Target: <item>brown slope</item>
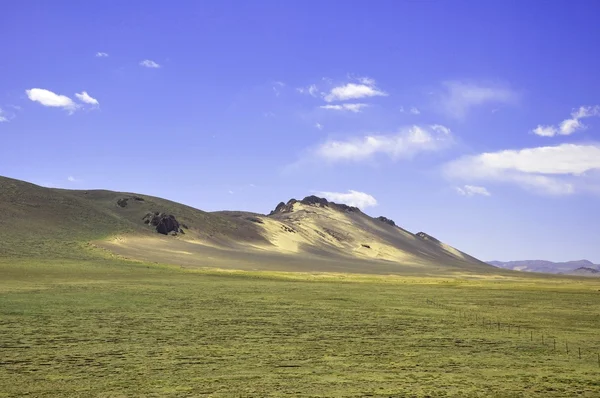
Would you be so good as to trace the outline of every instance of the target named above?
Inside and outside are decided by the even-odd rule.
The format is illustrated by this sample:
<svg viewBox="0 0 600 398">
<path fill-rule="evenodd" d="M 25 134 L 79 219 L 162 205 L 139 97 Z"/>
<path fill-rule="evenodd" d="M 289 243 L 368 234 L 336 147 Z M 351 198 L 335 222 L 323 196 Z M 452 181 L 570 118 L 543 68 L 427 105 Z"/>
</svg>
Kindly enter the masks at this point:
<svg viewBox="0 0 600 398">
<path fill-rule="evenodd" d="M 146 195 L 100 190 L 77 191 L 45 188 L 21 181 L 0 177 L 0 210 L 4 216 L 0 218 L 0 256 L 15 256 L 66 257 L 78 256 L 82 243 L 93 241 L 99 246 L 130 258 L 195 267 L 209 267 L 306 271 L 394 273 L 412 272 L 427 273 L 453 270 L 457 272 L 488 272 L 495 269 L 440 242 L 414 235 L 398 227 L 385 218 L 373 219 L 356 208 L 332 203 L 320 198 L 308 197 L 301 201 L 290 201 L 268 216 L 244 212 L 206 212 L 170 201 Z M 161 236 L 151 227 L 143 222 L 144 216 L 150 212 L 172 214 L 182 226 L 182 232 L 175 236 Z"/>
</svg>

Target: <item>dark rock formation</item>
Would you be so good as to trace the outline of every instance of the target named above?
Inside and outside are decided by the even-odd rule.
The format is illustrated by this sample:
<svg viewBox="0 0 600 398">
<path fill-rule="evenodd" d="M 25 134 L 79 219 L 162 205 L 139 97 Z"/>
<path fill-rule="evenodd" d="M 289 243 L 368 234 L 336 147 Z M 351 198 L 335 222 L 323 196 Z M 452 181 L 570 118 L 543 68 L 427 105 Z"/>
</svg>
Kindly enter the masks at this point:
<svg viewBox="0 0 600 398">
<path fill-rule="evenodd" d="M 327 199 L 318 197 L 314 195 L 312 195 L 306 197 L 299 202 L 306 205 L 320 206 L 318 207 L 326 207 L 330 204 L 329 203 Z"/>
<path fill-rule="evenodd" d="M 370 245 L 365 244 L 361 244 L 362 247 L 370 249 L 371 248 Z"/>
<path fill-rule="evenodd" d="M 277 205 L 275 209 L 269 213 L 269 216 L 276 214 L 282 213 L 286 213 L 291 212 L 293 204 L 298 202 L 297 201 L 296 199 L 290 199 L 287 203 L 281 202 Z"/>
<path fill-rule="evenodd" d="M 264 221 L 261 219 L 257 217 L 246 217 L 246 220 L 256 223 L 260 224 L 264 224 Z"/>
<path fill-rule="evenodd" d="M 296 233 L 296 232 L 293 228 L 283 225 L 280 227 L 285 231 L 291 233 Z"/>
<path fill-rule="evenodd" d="M 117 204 L 118 206 L 123 208 L 127 207 L 128 203 L 129 200 L 131 199 L 135 201 L 141 202 L 145 201 L 144 199 L 138 196 L 133 196 L 129 197 L 121 198 L 117 200 Z"/>
<path fill-rule="evenodd" d="M 269 216 L 282 213 L 286 213 L 291 212 L 294 204 L 299 202 L 300 203 L 308 206 L 319 207 L 328 207 L 339 211 L 348 212 L 361 212 L 357 207 L 350 206 L 343 204 L 339 204 L 332 202 L 328 201 L 327 199 L 318 197 L 314 195 L 310 195 L 299 201 L 295 199 L 291 199 L 286 203 L 280 202 L 274 210 L 269 213 Z"/>
<path fill-rule="evenodd" d="M 391 226 L 396 226 L 395 222 L 392 220 L 388 218 L 383 216 L 380 216 L 376 218 L 378 220 Z"/>
<path fill-rule="evenodd" d="M 182 233 L 183 231 L 180 227 L 179 223 L 173 215 L 168 215 L 163 213 L 156 212 L 152 213 L 147 213 L 143 219 L 145 223 L 155 227 L 157 232 L 164 235 Z"/>
</svg>

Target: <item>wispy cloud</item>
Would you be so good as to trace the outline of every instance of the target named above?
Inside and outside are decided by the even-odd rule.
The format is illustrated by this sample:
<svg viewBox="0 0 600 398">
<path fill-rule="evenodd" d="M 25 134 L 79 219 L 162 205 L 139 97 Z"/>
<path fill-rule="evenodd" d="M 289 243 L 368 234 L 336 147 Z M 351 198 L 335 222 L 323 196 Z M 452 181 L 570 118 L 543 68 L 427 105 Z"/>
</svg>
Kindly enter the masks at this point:
<svg viewBox="0 0 600 398">
<path fill-rule="evenodd" d="M 474 108 L 489 103 L 512 103 L 516 101 L 518 97 L 517 93 L 506 86 L 495 84 L 479 84 L 470 82 L 454 81 L 448 81 L 443 83 L 443 89 L 436 97 L 436 105 L 440 111 L 449 116 L 458 119 L 462 119 Z"/>
<path fill-rule="evenodd" d="M 275 94 L 275 96 L 279 97 L 281 93 L 281 90 L 284 86 L 285 88 L 285 83 L 284 83 L 280 81 L 274 81 L 273 84 L 272 88 Z"/>
<path fill-rule="evenodd" d="M 341 101 L 378 96 L 387 96 L 388 94 L 375 87 L 375 82 L 372 78 L 368 80 L 363 80 L 363 83 L 359 84 L 354 83 L 350 83 L 332 88 L 329 93 L 324 96 L 324 100 L 327 102 Z M 364 82 L 368 83 L 370 84 L 364 84 Z"/>
<path fill-rule="evenodd" d="M 68 176 L 67 179 L 69 182 L 77 182 L 77 178 L 76 180 L 73 176 Z"/>
<path fill-rule="evenodd" d="M 473 196 L 477 195 L 486 196 L 492 196 L 489 192 L 485 187 L 469 185 L 465 185 L 461 187 L 455 187 L 456 192 L 461 195 L 466 196 Z"/>
<path fill-rule="evenodd" d="M 76 93 L 75 95 L 80 101 L 90 105 L 99 106 L 99 104 L 98 100 L 92 97 L 85 91 L 84 91 L 80 93 Z"/>
<path fill-rule="evenodd" d="M 321 109 L 331 110 L 346 111 L 357 113 L 362 111 L 362 109 L 368 107 L 368 104 L 362 103 L 346 103 L 342 104 L 338 104 L 334 105 L 330 104 L 320 106 Z"/>
<path fill-rule="evenodd" d="M 581 106 L 577 109 L 573 110 L 570 118 L 563 120 L 558 126 L 550 125 L 539 125 L 531 132 L 539 136 L 546 137 L 552 137 L 556 135 L 570 135 L 579 130 L 587 128 L 580 120 L 583 119 L 595 116 L 600 116 L 600 106 L 596 105 L 597 106 Z"/>
<path fill-rule="evenodd" d="M 109 57 L 109 54 L 105 52 L 97 52 L 95 56 L 98 57 L 102 58 L 103 57 Z"/>
<path fill-rule="evenodd" d="M 408 109 L 408 113 L 412 114 L 413 115 L 418 115 L 422 112 L 419 109 L 413 106 Z M 399 112 L 402 113 L 403 113 L 407 112 L 403 105 L 399 107 Z"/>
<path fill-rule="evenodd" d="M 34 88 L 26 90 L 27 97 L 32 101 L 37 102 L 44 106 L 49 107 L 56 107 L 61 108 L 67 110 L 71 115 L 79 106 L 72 99 L 67 96 L 57 94 L 49 90 L 37 88 Z"/>
<path fill-rule="evenodd" d="M 149 68 L 161 68 L 161 65 L 151 60 L 147 59 L 142 61 L 138 64 L 141 66 Z"/>
<path fill-rule="evenodd" d="M 448 178 L 469 181 L 496 181 L 516 184 L 524 188 L 543 194 L 563 195 L 575 193 L 578 189 L 586 191 L 585 181 L 588 174 L 600 171 L 600 145 L 587 145 L 563 144 L 558 146 L 538 147 L 516 150 L 507 150 L 463 157 L 444 165 L 444 172 Z"/>
<path fill-rule="evenodd" d="M 323 197 L 331 201 L 338 203 L 356 207 L 363 209 L 368 207 L 372 207 L 377 206 L 378 202 L 372 195 L 363 192 L 352 190 L 347 191 L 349 192 L 330 192 L 324 191 L 316 192 L 317 196 Z"/>
<path fill-rule="evenodd" d="M 7 113 L 1 108 L 0 109 L 0 123 L 4 122 L 8 122 L 9 120 Z"/>
<path fill-rule="evenodd" d="M 418 126 L 405 127 L 395 134 L 376 134 L 350 138 L 346 140 L 331 140 L 324 143 L 312 151 L 311 156 L 323 160 L 331 162 L 350 161 L 362 161 L 370 159 L 378 155 L 384 155 L 392 159 L 408 158 L 421 152 L 436 151 L 448 146 L 452 140 L 451 131 L 445 127 L 440 125 Z"/>
<path fill-rule="evenodd" d="M 303 94 L 307 94 L 313 97 L 318 97 L 319 93 L 319 91 L 317 85 L 313 84 L 309 85 L 311 86 L 305 87 L 301 87 L 296 89 L 299 93 Z"/>
<path fill-rule="evenodd" d="M 316 128 L 320 130 L 324 129 L 323 128 L 323 125 L 317 122 L 315 125 Z"/>
</svg>

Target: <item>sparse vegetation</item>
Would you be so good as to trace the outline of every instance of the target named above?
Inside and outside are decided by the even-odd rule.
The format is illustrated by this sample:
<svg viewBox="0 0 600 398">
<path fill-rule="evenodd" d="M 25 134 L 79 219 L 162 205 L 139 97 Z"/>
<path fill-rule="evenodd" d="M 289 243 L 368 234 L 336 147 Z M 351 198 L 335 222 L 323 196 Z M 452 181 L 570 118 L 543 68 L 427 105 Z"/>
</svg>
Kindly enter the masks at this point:
<svg viewBox="0 0 600 398">
<path fill-rule="evenodd" d="M 286 396 L 545 396 L 598 396 L 600 389 L 600 368 L 593 358 L 578 359 L 576 354 L 553 353 L 547 346 L 498 331 L 484 329 L 425 303 L 432 296 L 459 308 L 479 310 L 568 337 L 573 348 L 580 344 L 599 350 L 598 282 L 572 279 L 457 279 L 259 272 L 187 271 L 161 266 L 99 258 L 93 261 L 50 260 L 45 262 L 3 259 L 0 264 L 0 351 L 0 396 Z"/>
</svg>

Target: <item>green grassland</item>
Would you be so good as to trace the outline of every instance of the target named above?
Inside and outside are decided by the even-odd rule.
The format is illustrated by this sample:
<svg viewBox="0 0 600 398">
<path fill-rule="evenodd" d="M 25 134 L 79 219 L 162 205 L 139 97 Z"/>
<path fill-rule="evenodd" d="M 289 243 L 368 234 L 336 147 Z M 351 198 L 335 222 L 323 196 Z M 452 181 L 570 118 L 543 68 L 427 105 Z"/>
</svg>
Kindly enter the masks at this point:
<svg viewBox="0 0 600 398">
<path fill-rule="evenodd" d="M 346 396 L 409 397 L 542 396 L 547 397 L 600 396 L 600 367 L 595 356 L 600 350 L 600 282 L 594 279 L 522 277 L 419 278 L 415 277 L 195 270 L 125 261 L 91 252 L 87 260 L 0 259 L 0 397 L 183 397 L 302 396 L 325 397 Z M 501 329 L 481 325 L 481 315 L 501 322 Z M 430 299 L 470 314 L 467 318 L 452 310 L 427 304 Z M 572 351 L 567 356 L 563 341 L 568 340 Z M 557 351 L 553 351 L 552 338 L 558 341 Z M 583 359 L 578 359 L 578 346 L 583 350 Z M 520 336 L 515 325 L 523 327 Z M 506 323 L 514 325 L 509 333 Z M 531 342 L 530 330 L 536 331 Z"/>
</svg>

